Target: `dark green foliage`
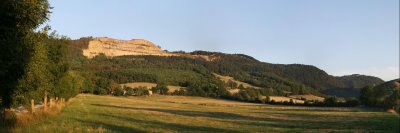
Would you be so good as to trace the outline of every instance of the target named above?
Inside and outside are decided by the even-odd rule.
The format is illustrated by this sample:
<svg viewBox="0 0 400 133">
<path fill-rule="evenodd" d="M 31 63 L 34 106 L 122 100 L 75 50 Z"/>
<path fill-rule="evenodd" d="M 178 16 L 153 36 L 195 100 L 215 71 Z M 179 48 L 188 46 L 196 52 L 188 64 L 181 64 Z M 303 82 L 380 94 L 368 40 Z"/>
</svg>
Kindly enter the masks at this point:
<svg viewBox="0 0 400 133">
<path fill-rule="evenodd" d="M 52 83 L 51 82 L 51 74 L 48 68 L 50 68 L 49 59 L 48 60 L 47 49 L 44 39 L 47 35 L 44 33 L 36 33 L 29 36 L 34 43 L 30 47 L 31 53 L 29 53 L 30 56 L 29 61 L 25 62 L 27 63 L 24 67 L 23 73 L 24 73 L 18 81 L 11 95 L 12 101 L 11 105 L 14 106 L 24 105 L 28 103 L 32 99 L 40 99 L 44 97 L 45 92 L 50 92 Z"/>
<path fill-rule="evenodd" d="M 133 94 L 136 96 L 140 96 L 149 95 L 149 90 L 145 87 L 135 87 L 137 88 L 133 88 Z"/>
<path fill-rule="evenodd" d="M 327 92 L 331 95 L 335 95 L 339 94 L 348 97 L 357 96 L 360 90 L 353 91 L 353 87 L 356 87 L 378 83 L 382 81 L 381 79 L 369 76 L 357 76 L 355 79 L 354 76 L 339 78 L 333 77 L 322 70 L 310 65 L 293 64 L 289 65 L 273 64 L 261 62 L 247 55 L 233 54 L 226 54 L 214 52 L 198 51 L 190 53 L 193 55 L 209 55 L 213 57 L 219 57 L 212 62 L 204 65 L 210 70 L 216 73 L 233 77 L 237 80 L 245 82 L 255 86 L 267 88 L 272 88 L 282 92 L 285 91 L 290 92 L 293 94 L 307 94 L 324 95 L 319 92 Z M 326 91 L 324 90 L 342 88 L 350 88 L 348 89 L 340 89 L 344 91 Z"/>
<path fill-rule="evenodd" d="M 374 91 L 373 93 L 373 87 L 371 86 L 366 86 L 368 87 L 364 87 L 361 91 L 360 100 L 363 104 L 369 105 L 373 105 L 375 104 L 373 100 L 372 100 L 374 93 L 373 95 Z"/>
<path fill-rule="evenodd" d="M 339 102 L 338 98 L 335 96 L 331 97 L 325 98 L 325 102 L 324 100 L 326 106 L 338 106 L 338 102 Z"/>
<path fill-rule="evenodd" d="M 228 97 L 228 98 L 236 100 L 251 102 L 264 103 L 265 103 L 269 101 L 269 97 L 267 97 L 271 94 L 268 90 L 270 89 L 261 89 L 248 88 L 244 89 L 240 89 L 239 92 L 239 93 L 234 94 Z"/>
<path fill-rule="evenodd" d="M 186 93 L 186 89 L 182 88 L 178 89 L 180 90 L 176 90 L 171 94 L 174 95 L 182 95 L 180 96 L 184 95 L 188 95 Z"/>
<path fill-rule="evenodd" d="M 123 96 L 124 94 L 124 90 L 122 88 L 118 88 L 114 90 L 114 96 Z"/>
<path fill-rule="evenodd" d="M 303 93 L 309 93 L 318 94 L 318 92 L 311 88 L 303 84 L 299 77 L 300 76 L 304 76 L 309 73 L 301 73 L 296 76 L 289 75 L 296 72 L 300 69 L 294 69 L 298 66 L 301 68 L 302 65 L 280 65 L 266 63 L 260 62 L 254 59 L 247 56 L 234 54 L 233 55 L 220 53 L 216 53 L 201 51 L 197 51 L 190 54 L 197 55 L 212 55 L 219 58 L 214 61 L 204 64 L 208 69 L 216 73 L 233 77 L 237 80 L 245 82 L 255 86 L 267 88 L 273 88 L 277 90 L 292 92 L 294 94 L 299 94 L 301 88 Z M 322 76 L 316 75 L 317 79 Z M 305 79 L 309 77 L 301 77 Z M 316 81 L 314 80 L 306 80 L 309 81 Z M 318 71 L 320 69 L 314 68 Z M 306 69 L 309 66 L 305 66 Z M 240 89 L 241 88 L 239 84 Z"/>
<path fill-rule="evenodd" d="M 0 2 L 0 17 L 3 19 L 0 22 L 0 48 L 3 52 L 0 56 L 0 83 L 2 87 L 0 91 L 3 106 L 6 107 L 23 105 L 27 105 L 31 99 L 39 101 L 43 99 L 46 93 L 50 97 L 62 97 L 68 99 L 79 93 L 83 86 L 88 84 L 83 84 L 84 78 L 76 71 L 71 70 L 67 55 L 71 52 L 68 45 L 69 39 L 63 36 L 58 36 L 55 32 L 48 34 L 49 29 L 48 25 L 39 31 L 35 31 L 40 25 L 47 21 L 50 7 L 47 0 L 4 0 Z"/>
<path fill-rule="evenodd" d="M 398 111 L 399 113 L 400 111 L 400 89 L 396 89 L 398 90 L 394 90 L 392 94 L 387 98 L 385 100 L 384 108 L 390 109 L 394 109 Z"/>
<path fill-rule="evenodd" d="M 94 93 L 95 84 L 94 84 L 92 80 L 88 79 L 88 77 L 86 77 L 82 76 L 84 77 L 83 81 L 82 90 L 81 88 L 81 93 Z"/>
<path fill-rule="evenodd" d="M 157 86 L 152 88 L 152 92 L 155 93 L 162 94 L 163 95 L 167 94 L 169 89 L 168 88 L 164 83 L 161 83 L 157 84 Z"/>
<path fill-rule="evenodd" d="M 108 93 L 107 90 L 108 89 L 100 88 L 95 88 L 93 92 L 93 94 L 100 95 L 106 95 Z"/>
<path fill-rule="evenodd" d="M 332 88 L 321 91 L 325 94 L 330 95 L 336 95 L 336 96 L 345 98 L 358 97 L 360 96 L 360 92 L 363 87 L 370 86 L 374 86 L 383 83 L 383 80 L 379 78 L 371 76 L 368 76 L 355 74 L 353 75 L 338 77 L 336 78 L 345 84 L 345 87 L 343 88 Z"/>
<path fill-rule="evenodd" d="M 320 90 L 337 87 L 344 87 L 343 83 L 337 80 L 332 76 L 327 74 L 327 73 L 322 70 L 317 68 L 317 67 L 309 65 L 293 64 L 292 65 L 280 66 L 284 68 L 277 68 L 282 70 L 283 71 L 283 75 L 292 79 L 296 81 L 304 84 L 315 89 Z"/>
<path fill-rule="evenodd" d="M 360 101 L 358 99 L 354 98 L 350 98 L 346 99 L 346 105 L 352 107 L 360 105 Z"/>
<path fill-rule="evenodd" d="M 57 97 L 62 97 L 68 99 L 75 96 L 75 95 L 79 94 L 80 91 L 83 86 L 83 80 L 84 80 L 80 75 L 73 71 L 70 71 L 66 73 L 61 77 L 56 84 L 54 89 L 52 90 L 54 91 L 48 91 L 50 92 L 50 96 Z"/>
<path fill-rule="evenodd" d="M 233 80 L 229 80 L 226 84 L 227 87 L 232 88 L 230 89 L 237 88 L 238 87 L 237 83 L 232 81 Z M 242 88 L 245 88 L 243 86 L 242 84 Z M 239 89 L 240 89 L 240 88 L 239 87 Z"/>
<path fill-rule="evenodd" d="M 99 55 L 92 59 L 80 61 L 82 65 L 81 69 L 89 75 L 95 75 L 91 80 L 95 80 L 95 93 L 99 93 L 103 88 L 107 88 L 111 85 L 104 79 L 109 79 L 115 81 L 115 83 L 144 82 L 162 83 L 162 85 L 154 89 L 154 93 L 166 94 L 168 91 L 166 85 L 174 85 L 187 87 L 187 91 L 180 91 L 179 94 L 198 96 L 202 96 L 219 97 L 227 95 L 224 83 L 217 79 L 208 69 L 203 66 L 206 62 L 202 60 L 183 57 L 169 57 L 147 56 L 127 56 L 108 58 L 103 55 Z M 89 92 L 91 90 L 85 90 L 85 92 Z"/>
<path fill-rule="evenodd" d="M 385 82 L 381 79 L 376 77 L 370 76 L 361 75 L 357 74 L 353 74 L 353 75 L 344 76 L 340 77 L 336 77 L 345 84 L 346 88 L 362 88 L 366 86 L 373 85 L 371 86 L 378 85 L 383 83 Z"/>
<path fill-rule="evenodd" d="M 108 92 L 109 94 L 116 95 L 118 94 L 115 94 L 117 90 L 118 91 L 122 91 L 122 89 L 120 85 L 113 80 L 112 79 L 108 81 L 108 87 L 107 85 Z"/>
<path fill-rule="evenodd" d="M 96 81 L 95 85 L 95 89 L 94 89 L 93 93 L 99 95 L 103 95 L 108 94 L 108 90 L 109 84 L 108 80 L 104 78 L 98 78 Z"/>
<path fill-rule="evenodd" d="M 125 96 L 131 96 L 135 93 L 134 92 L 133 88 L 125 86 L 124 87 L 123 89 L 126 91 Z"/>
<path fill-rule="evenodd" d="M 374 87 L 369 86 L 365 87 L 361 90 L 360 101 L 365 105 L 375 107 L 382 107 L 388 109 L 397 109 L 397 111 L 399 111 L 400 105 L 400 96 L 399 92 L 400 88 L 400 80 L 396 79 L 376 86 Z"/>
<path fill-rule="evenodd" d="M 331 89 L 327 89 L 320 92 L 324 93 L 322 94 L 333 95 L 344 98 L 359 97 L 360 95 L 360 93 L 361 89 L 359 88 L 329 88 Z"/>
<path fill-rule="evenodd" d="M 119 83 L 138 82 L 151 82 L 155 83 L 162 82 L 169 85 L 186 85 L 190 82 L 199 80 L 206 75 L 212 75 L 206 68 L 195 64 L 198 60 L 180 57 L 168 57 L 146 56 L 134 56 L 116 57 L 109 59 L 103 55 L 100 55 L 89 61 L 87 63 L 85 62 L 83 67 L 88 71 L 94 72 L 97 76 L 106 78 L 111 79 Z"/>
<path fill-rule="evenodd" d="M 42 70 L 46 65 L 41 68 L 37 66 L 46 64 L 46 47 L 44 46 L 44 41 L 43 34 L 34 32 L 36 28 L 48 20 L 49 6 L 47 0 L 38 0 L 34 1 L 28 0 L 2 0 L 0 3 L 0 49 L 2 50 L 2 54 L 0 54 L 0 83 L 2 86 L 0 92 L 2 100 L 2 105 L 5 107 L 9 107 L 12 105 L 20 104 L 20 102 L 25 102 L 26 97 L 20 95 L 29 95 L 29 97 L 38 97 L 38 94 L 29 92 L 23 91 L 24 87 L 36 79 L 40 79 L 31 87 L 37 87 L 32 91 L 43 91 L 49 89 L 42 85 L 48 84 L 48 80 L 46 76 L 47 72 Z M 38 69 L 37 75 L 32 74 L 26 75 L 30 72 L 36 71 Z M 20 81 L 23 77 L 24 81 Z"/>
</svg>

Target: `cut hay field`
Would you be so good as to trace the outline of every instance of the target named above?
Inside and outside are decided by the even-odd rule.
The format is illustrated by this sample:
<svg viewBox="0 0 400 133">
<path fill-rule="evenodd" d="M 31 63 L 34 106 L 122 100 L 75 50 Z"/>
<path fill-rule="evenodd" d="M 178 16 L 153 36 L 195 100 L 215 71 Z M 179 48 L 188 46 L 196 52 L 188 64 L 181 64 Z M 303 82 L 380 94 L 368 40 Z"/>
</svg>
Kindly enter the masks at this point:
<svg viewBox="0 0 400 133">
<path fill-rule="evenodd" d="M 51 116 L 40 121 L 35 122 L 26 127 L 17 128 L 15 132 L 121 132 L 227 132 L 231 133 L 240 132 L 386 132 L 399 132 L 399 117 L 391 113 L 383 112 L 375 112 L 357 108 L 324 108 L 312 107 L 314 108 L 269 105 L 238 102 L 198 97 L 170 96 L 128 97 L 99 96 L 95 95 L 84 95 L 82 94 L 71 100 L 64 110 L 58 116 Z"/>
<path fill-rule="evenodd" d="M 127 86 L 128 87 L 134 88 L 139 87 L 147 87 L 145 88 L 150 89 L 157 86 L 157 84 L 156 83 L 144 82 L 135 82 L 131 83 L 121 84 L 121 87 Z M 175 92 L 177 90 L 182 89 L 180 88 L 184 89 L 187 87 L 176 86 L 168 85 L 167 88 L 168 88 L 168 92 L 171 93 Z"/>
<path fill-rule="evenodd" d="M 290 100 L 293 100 L 294 103 L 304 104 L 304 101 L 302 100 L 300 100 L 288 97 L 278 96 L 269 96 L 270 100 L 274 100 L 276 102 L 290 102 Z"/>
</svg>

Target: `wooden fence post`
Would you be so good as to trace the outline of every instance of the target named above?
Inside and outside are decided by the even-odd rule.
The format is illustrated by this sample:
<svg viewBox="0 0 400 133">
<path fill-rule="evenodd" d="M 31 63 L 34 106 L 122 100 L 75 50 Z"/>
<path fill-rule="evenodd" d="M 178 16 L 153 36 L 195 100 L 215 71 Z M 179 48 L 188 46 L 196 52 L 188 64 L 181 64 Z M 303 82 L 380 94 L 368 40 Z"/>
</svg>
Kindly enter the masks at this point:
<svg viewBox="0 0 400 133">
<path fill-rule="evenodd" d="M 44 102 L 43 103 L 43 107 L 44 111 L 47 111 L 47 93 L 45 93 Z"/>
<path fill-rule="evenodd" d="M 32 98 L 31 103 L 31 110 L 33 114 L 35 111 L 34 104 L 34 100 Z"/>
<path fill-rule="evenodd" d="M 65 103 L 65 99 L 63 98 L 61 98 L 61 103 L 64 107 Z"/>
<path fill-rule="evenodd" d="M 50 108 L 49 106 L 50 110 L 53 106 L 53 98 L 50 98 L 50 103 L 49 101 Z"/>
</svg>

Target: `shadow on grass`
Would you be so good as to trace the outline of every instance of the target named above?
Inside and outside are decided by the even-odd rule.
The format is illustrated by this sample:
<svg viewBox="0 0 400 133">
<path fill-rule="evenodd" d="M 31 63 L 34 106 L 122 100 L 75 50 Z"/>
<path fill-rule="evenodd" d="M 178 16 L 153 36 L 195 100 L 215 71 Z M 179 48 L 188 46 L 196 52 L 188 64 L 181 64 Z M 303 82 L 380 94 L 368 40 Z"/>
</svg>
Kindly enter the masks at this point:
<svg viewBox="0 0 400 133">
<path fill-rule="evenodd" d="M 167 130 L 171 130 L 181 132 L 195 132 L 193 131 L 200 132 L 218 132 L 233 133 L 237 133 L 238 131 L 223 129 L 211 127 L 199 126 L 184 125 L 175 123 L 169 123 L 157 121 L 143 120 L 135 118 L 129 117 L 124 117 L 107 114 L 96 114 L 103 117 L 105 116 L 113 119 L 117 119 L 128 122 L 132 122 L 140 124 L 148 125 L 149 128 L 154 128 Z"/>
<path fill-rule="evenodd" d="M 183 110 L 169 109 L 147 108 L 140 108 L 119 106 L 99 104 L 91 104 L 94 106 L 113 108 L 148 111 L 153 111 L 177 115 L 192 117 L 204 117 L 216 119 L 221 119 L 216 121 L 231 123 L 238 125 L 256 126 L 263 127 L 269 127 L 280 128 L 292 130 L 317 129 L 339 131 L 359 130 L 366 131 L 385 131 L 389 132 L 398 131 L 393 125 L 395 123 L 388 122 L 384 122 L 392 125 L 383 125 L 379 123 L 373 122 L 366 125 L 362 120 L 369 120 L 362 117 L 356 116 L 351 116 L 354 121 L 349 120 L 345 117 L 339 118 L 341 116 L 328 116 L 308 114 L 294 114 L 280 113 L 276 112 L 271 114 L 278 114 L 287 115 L 286 118 L 265 118 L 260 117 L 246 116 L 238 114 L 222 112 L 211 112 L 193 111 Z M 182 129 L 191 128 L 195 131 L 204 131 L 200 128 L 186 127 L 183 125 L 169 125 L 162 128 L 176 127 L 183 126 Z M 144 121 L 131 118 L 118 118 L 120 119 L 124 119 L 128 121 L 133 121 L 144 122 Z M 226 132 L 224 131 L 218 131 L 218 129 L 209 129 L 211 131 Z M 170 123 L 158 123 L 153 124 L 168 124 Z M 344 120 L 345 121 L 336 120 L 338 119 Z M 114 116 L 107 115 L 111 117 L 116 117 Z M 375 126 L 376 124 L 381 126 Z M 104 115 L 108 114 L 101 114 Z"/>
<path fill-rule="evenodd" d="M 78 119 L 74 119 L 77 121 L 92 127 L 92 128 L 96 130 L 96 129 L 101 127 L 102 128 L 106 129 L 107 131 L 105 132 L 110 131 L 114 132 L 129 133 L 137 133 L 146 132 L 144 131 L 132 128 L 121 126 L 114 125 L 102 122 L 94 121 L 90 121 Z"/>
<path fill-rule="evenodd" d="M 205 117 L 221 119 L 234 119 L 251 120 L 262 121 L 267 120 L 271 120 L 268 118 L 262 118 L 247 116 L 245 116 L 237 114 L 222 112 L 208 112 L 196 111 L 180 110 L 166 109 L 148 108 L 143 108 L 127 107 L 110 105 L 96 104 L 91 104 L 95 106 L 106 107 L 110 107 L 122 109 L 140 110 L 147 111 L 154 111 L 159 112 L 172 114 L 185 116 L 196 117 Z"/>
<path fill-rule="evenodd" d="M 13 120 L 9 120 L 2 118 L 0 118 L 0 132 L 2 133 L 6 133 L 11 132 L 11 130 L 14 126 L 15 125 L 15 121 Z"/>
<path fill-rule="evenodd" d="M 1 112 L 0 115 L 0 133 L 7 133 L 12 131 L 12 128 L 16 126 L 17 120 L 16 115 L 12 113 L 8 114 L 9 116 L 8 118 L 4 117 L 7 115 L 3 114 L 5 112 Z"/>
</svg>

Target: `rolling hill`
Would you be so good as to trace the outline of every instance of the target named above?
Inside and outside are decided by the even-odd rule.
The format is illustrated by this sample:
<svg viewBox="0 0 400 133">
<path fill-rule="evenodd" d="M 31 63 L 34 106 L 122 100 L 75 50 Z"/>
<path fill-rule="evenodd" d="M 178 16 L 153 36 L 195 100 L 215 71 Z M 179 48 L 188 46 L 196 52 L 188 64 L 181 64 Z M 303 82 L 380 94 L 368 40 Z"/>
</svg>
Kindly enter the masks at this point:
<svg viewBox="0 0 400 133">
<path fill-rule="evenodd" d="M 149 41 L 140 40 L 117 40 L 109 38 L 84 38 L 71 41 L 71 46 L 75 47 L 74 52 L 76 59 L 79 59 L 77 65 L 79 69 L 83 69 L 93 73 L 94 77 L 100 77 L 108 79 L 113 79 L 119 83 L 140 82 L 153 82 L 151 83 L 165 82 L 170 85 L 173 85 L 186 87 L 191 85 L 212 82 L 215 84 L 219 84 L 218 78 L 213 75 L 213 73 L 223 76 L 228 76 L 238 81 L 261 88 L 272 89 L 275 95 L 283 95 L 287 93 L 294 94 L 313 94 L 322 96 L 331 95 L 335 95 L 343 97 L 356 97 L 359 92 L 359 88 L 370 85 L 380 84 L 384 81 L 376 77 L 361 75 L 354 75 L 339 77 L 335 77 L 314 66 L 299 64 L 273 64 L 259 61 L 251 56 L 240 54 L 229 54 L 217 52 L 198 51 L 188 52 L 179 51 L 177 52 L 169 52 L 162 50 L 157 46 Z M 78 56 L 76 53 L 82 53 Z M 199 87 L 206 91 L 203 87 Z"/>
</svg>

